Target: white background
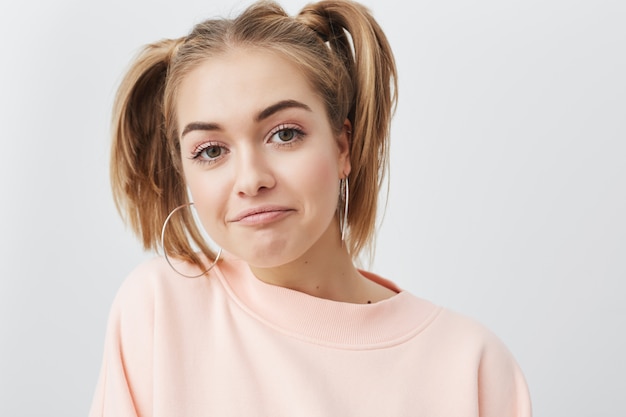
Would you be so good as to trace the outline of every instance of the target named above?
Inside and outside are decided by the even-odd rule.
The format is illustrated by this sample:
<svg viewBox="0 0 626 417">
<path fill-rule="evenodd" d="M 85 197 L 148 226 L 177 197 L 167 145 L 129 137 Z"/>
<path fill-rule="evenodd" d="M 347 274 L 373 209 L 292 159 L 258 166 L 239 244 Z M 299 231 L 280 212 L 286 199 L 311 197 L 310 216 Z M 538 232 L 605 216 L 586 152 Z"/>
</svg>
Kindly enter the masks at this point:
<svg viewBox="0 0 626 417">
<path fill-rule="evenodd" d="M 445 1 L 367 0 L 390 39 L 399 66 L 400 102 L 392 133 L 392 166 L 389 202 L 372 269 L 418 295 L 475 318 L 496 332 L 510 348 L 527 376 L 537 416 L 626 416 L 626 309 L 625 305 L 626 241 L 626 2 L 598 0 L 451 0 Z M 240 10 L 248 2 L 216 1 L 39 1 L 0 4 L 0 228 L 0 416 L 82 416 L 87 414 L 99 370 L 107 313 L 114 294 L 127 273 L 145 257 L 133 236 L 123 226 L 113 206 L 108 185 L 109 118 L 114 91 L 127 64 L 141 45 L 166 37 L 181 37 L 199 20 Z M 303 1 L 283 2 L 290 14 L 298 11 Z"/>
</svg>

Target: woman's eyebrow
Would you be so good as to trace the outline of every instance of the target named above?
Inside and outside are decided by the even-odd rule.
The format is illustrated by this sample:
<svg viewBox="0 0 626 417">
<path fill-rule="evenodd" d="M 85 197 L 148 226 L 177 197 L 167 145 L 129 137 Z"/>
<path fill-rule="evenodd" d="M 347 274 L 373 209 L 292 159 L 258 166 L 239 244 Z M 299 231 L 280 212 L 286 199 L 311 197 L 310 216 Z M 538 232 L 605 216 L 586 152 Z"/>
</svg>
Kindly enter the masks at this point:
<svg viewBox="0 0 626 417">
<path fill-rule="evenodd" d="M 271 116 L 276 113 L 285 109 L 292 108 L 298 108 L 306 110 L 310 112 L 311 108 L 307 105 L 298 101 L 294 100 L 282 100 L 266 108 L 260 112 L 258 114 L 255 118 L 255 122 L 259 122 Z"/>
<path fill-rule="evenodd" d="M 268 118 L 274 114 L 280 111 L 291 108 L 299 108 L 311 112 L 311 108 L 305 104 L 295 100 L 282 100 L 265 108 L 256 115 L 254 120 L 258 123 Z M 198 130 L 205 131 L 218 131 L 223 130 L 220 124 L 208 122 L 191 122 L 185 126 L 181 135 L 182 139 L 187 133 Z"/>
<path fill-rule="evenodd" d="M 223 130 L 219 125 L 215 123 L 199 122 L 193 122 L 186 125 L 181 135 L 181 138 L 185 136 L 189 132 L 198 130 L 205 131 L 210 131 Z"/>
</svg>

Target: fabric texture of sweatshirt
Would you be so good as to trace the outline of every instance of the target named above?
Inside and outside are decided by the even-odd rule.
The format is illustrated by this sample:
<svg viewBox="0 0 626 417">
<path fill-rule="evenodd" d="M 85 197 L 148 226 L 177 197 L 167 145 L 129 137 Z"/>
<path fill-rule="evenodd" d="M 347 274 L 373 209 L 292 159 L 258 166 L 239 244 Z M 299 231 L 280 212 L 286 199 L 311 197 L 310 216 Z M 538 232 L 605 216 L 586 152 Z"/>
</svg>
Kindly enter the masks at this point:
<svg viewBox="0 0 626 417">
<path fill-rule="evenodd" d="M 89 417 L 198 417 L 211 416 L 320 417 L 324 416 L 527 417 L 532 414 L 525 380 L 512 355 L 496 336 L 474 321 L 401 290 L 389 281 L 370 273 L 362 272 L 366 277 L 398 292 L 390 298 L 373 304 L 353 304 L 327 300 L 259 281 L 243 261 L 227 256 L 203 278 L 187 279 L 172 271 L 163 258 L 156 258 L 141 265 L 127 278 L 114 300 L 107 329 L 102 367 Z"/>
</svg>

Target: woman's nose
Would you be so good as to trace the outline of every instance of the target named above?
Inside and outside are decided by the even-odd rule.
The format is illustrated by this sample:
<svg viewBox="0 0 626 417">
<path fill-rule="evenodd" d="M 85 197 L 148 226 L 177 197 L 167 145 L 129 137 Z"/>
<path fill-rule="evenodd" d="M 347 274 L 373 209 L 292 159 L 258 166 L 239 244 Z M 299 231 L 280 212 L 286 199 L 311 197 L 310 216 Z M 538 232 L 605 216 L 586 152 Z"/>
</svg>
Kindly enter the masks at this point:
<svg viewBox="0 0 626 417">
<path fill-rule="evenodd" d="M 253 151 L 247 150 L 238 154 L 238 162 L 236 168 L 236 172 L 235 191 L 242 196 L 255 196 L 263 190 L 273 188 L 276 183 L 271 164 L 266 155 L 261 151 Z"/>
</svg>

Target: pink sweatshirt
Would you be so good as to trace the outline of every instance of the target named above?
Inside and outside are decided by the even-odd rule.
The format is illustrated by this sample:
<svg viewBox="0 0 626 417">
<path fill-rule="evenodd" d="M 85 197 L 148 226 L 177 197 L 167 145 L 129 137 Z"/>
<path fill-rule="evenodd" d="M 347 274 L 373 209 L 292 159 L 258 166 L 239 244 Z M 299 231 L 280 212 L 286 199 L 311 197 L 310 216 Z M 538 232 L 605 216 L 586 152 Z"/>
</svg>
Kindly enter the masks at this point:
<svg viewBox="0 0 626 417">
<path fill-rule="evenodd" d="M 529 396 L 524 378 L 511 354 L 494 335 L 475 322 L 402 291 L 390 282 L 370 273 L 364 273 L 367 277 L 398 292 L 395 296 L 375 304 L 353 304 L 330 301 L 262 282 L 255 277 L 243 261 L 228 257 L 211 271 L 208 278 L 187 279 L 174 273 L 161 257 L 140 265 L 124 283 L 114 301 L 107 330 L 103 365 L 89 416 L 127 417 L 263 416 L 267 417 L 350 416 L 526 417 L 531 415 Z"/>
</svg>

